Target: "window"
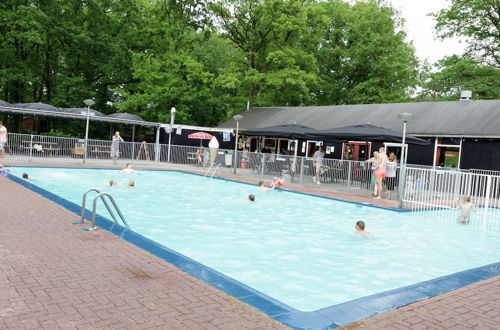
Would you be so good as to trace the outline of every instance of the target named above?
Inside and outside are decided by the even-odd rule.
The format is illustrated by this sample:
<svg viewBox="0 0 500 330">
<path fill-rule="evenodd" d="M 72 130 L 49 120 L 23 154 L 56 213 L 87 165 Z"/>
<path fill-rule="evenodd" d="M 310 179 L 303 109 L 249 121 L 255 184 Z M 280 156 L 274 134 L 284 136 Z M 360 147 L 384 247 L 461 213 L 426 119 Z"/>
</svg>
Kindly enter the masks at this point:
<svg viewBox="0 0 500 330">
<path fill-rule="evenodd" d="M 321 141 L 316 141 L 308 140 L 306 144 L 306 158 L 308 158 L 310 159 L 314 157 L 314 153 L 318 150 L 318 147 L 323 145 L 323 142 Z"/>
</svg>

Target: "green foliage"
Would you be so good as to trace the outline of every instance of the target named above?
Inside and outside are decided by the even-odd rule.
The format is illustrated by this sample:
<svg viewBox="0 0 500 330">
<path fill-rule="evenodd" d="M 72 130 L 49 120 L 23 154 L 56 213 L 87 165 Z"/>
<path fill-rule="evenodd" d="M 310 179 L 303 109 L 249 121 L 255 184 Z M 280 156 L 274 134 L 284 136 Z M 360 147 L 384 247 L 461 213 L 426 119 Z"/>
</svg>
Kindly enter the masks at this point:
<svg viewBox="0 0 500 330">
<path fill-rule="evenodd" d="M 41 133 L 41 135 L 57 137 L 61 137 L 74 138 L 75 136 L 71 134 L 69 134 L 61 130 L 57 129 L 51 129 L 49 132 Z"/>
<path fill-rule="evenodd" d="M 430 72 L 431 68 L 427 68 L 427 72 L 423 78 L 423 88 L 419 95 L 419 99 L 424 100 L 459 100 L 461 90 L 469 90 L 473 91 L 473 99 L 498 99 L 500 96 L 500 70 L 494 67 L 482 64 L 475 60 L 462 58 L 457 56 L 450 56 L 439 61 L 436 65 L 437 72 Z"/>
<path fill-rule="evenodd" d="M 416 81 L 417 63 L 412 46 L 404 41 L 401 22 L 393 10 L 381 1 L 312 0 L 6 0 L 0 1 L 0 99 L 13 103 L 43 102 L 62 107 L 82 107 L 84 98 L 96 99 L 95 109 L 108 113 L 119 111 L 132 113 L 151 121 L 170 122 L 170 107 L 177 107 L 176 123 L 214 126 L 244 109 L 248 100 L 255 106 L 266 106 L 389 102 L 406 100 Z M 68 125 L 55 134 L 80 134 L 81 127 Z"/>
<path fill-rule="evenodd" d="M 321 88 L 318 92 L 318 99 L 321 104 L 338 104 L 377 103 L 396 102 L 405 100 L 413 87 L 417 84 L 418 62 L 415 56 L 413 46 L 404 41 L 406 36 L 393 9 L 375 1 L 358 2 L 352 5 L 338 0 L 334 0 L 319 4 L 326 16 L 328 24 L 323 27 L 323 36 L 317 54 L 322 82 Z"/>
<path fill-rule="evenodd" d="M 449 8 L 443 9 L 434 15 L 437 21 L 436 27 L 441 37 L 463 36 L 467 38 L 469 55 L 476 55 L 489 64 L 500 68 L 500 2 L 497 0 L 451 0 L 451 4 Z"/>
</svg>

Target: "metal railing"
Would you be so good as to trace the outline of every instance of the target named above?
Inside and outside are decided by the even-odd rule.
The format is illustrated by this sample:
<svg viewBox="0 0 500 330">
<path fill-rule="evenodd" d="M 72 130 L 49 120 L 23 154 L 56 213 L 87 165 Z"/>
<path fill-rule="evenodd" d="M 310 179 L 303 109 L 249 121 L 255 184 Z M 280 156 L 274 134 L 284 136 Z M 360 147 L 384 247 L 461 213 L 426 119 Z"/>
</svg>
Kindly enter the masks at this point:
<svg viewBox="0 0 500 330">
<path fill-rule="evenodd" d="M 85 220 L 85 214 L 86 210 L 85 208 L 87 196 L 90 192 L 95 192 L 97 193 L 93 200 L 93 203 L 91 219 L 91 223 L 90 227 L 85 229 L 85 230 L 89 231 L 97 229 L 95 225 L 96 210 L 97 202 L 100 199 L 103 203 L 111 216 L 113 220 L 116 224 L 120 224 L 112 209 L 109 205 L 105 198 L 106 197 L 108 198 L 123 224 L 127 229 L 131 229 L 130 228 L 122 213 L 114 199 L 109 193 L 102 192 L 96 188 L 90 188 L 85 191 L 82 197 L 82 201 L 81 214 L 80 222 L 74 223 L 75 224 L 84 224 Z"/>
<path fill-rule="evenodd" d="M 280 177 L 287 183 L 311 187 L 320 187 L 325 190 L 348 192 L 369 196 L 373 194 L 374 182 L 372 170 L 366 162 L 331 159 L 323 159 L 319 176 L 320 186 L 312 180 L 317 173 L 312 158 L 289 155 L 281 155 L 240 151 L 235 155 L 233 150 L 215 149 L 193 146 L 170 146 L 170 163 L 166 164 L 168 157 L 168 145 L 160 145 L 156 149 L 154 143 L 136 142 L 121 142 L 119 147 L 121 164 L 128 162 L 154 167 L 158 166 L 196 171 L 208 176 L 229 177 L 234 176 L 233 162 L 236 161 L 237 175 L 255 179 L 272 181 L 274 177 Z M 470 196 L 479 207 L 485 207 L 491 210 L 500 207 L 500 171 L 476 170 L 461 170 L 409 164 L 406 169 L 405 191 L 402 197 L 405 207 L 413 209 L 457 208 L 457 200 L 463 196 Z M 80 139 L 9 133 L 9 140 L 6 147 L 6 160 L 33 161 L 53 160 L 55 162 L 70 161 L 83 162 L 83 141 Z M 97 164 L 112 164 L 110 152 L 111 141 L 89 140 L 87 162 Z M 385 198 L 398 199 L 399 167 L 395 177 L 384 179 Z M 155 152 L 159 153 L 155 163 Z"/>
<path fill-rule="evenodd" d="M 477 210 L 487 216 L 500 217 L 500 176 L 457 171 L 446 171 L 438 170 L 407 167 L 406 187 L 403 198 L 404 205 L 413 210 L 444 209 L 454 209 L 459 208 L 461 199 L 466 196 L 470 197 Z"/>
</svg>

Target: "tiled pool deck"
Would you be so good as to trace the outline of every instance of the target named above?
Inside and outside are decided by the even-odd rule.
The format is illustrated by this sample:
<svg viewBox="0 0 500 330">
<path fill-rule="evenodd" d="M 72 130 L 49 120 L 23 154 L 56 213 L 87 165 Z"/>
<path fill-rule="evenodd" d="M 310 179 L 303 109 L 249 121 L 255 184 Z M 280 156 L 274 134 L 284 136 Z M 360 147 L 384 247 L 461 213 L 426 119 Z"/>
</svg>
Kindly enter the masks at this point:
<svg viewBox="0 0 500 330">
<path fill-rule="evenodd" d="M 103 230 L 90 233 L 81 231 L 67 223 L 78 219 L 76 215 L 21 186 L 0 176 L 0 305 L 0 328 L 93 329 L 99 328 L 218 329 L 256 329 L 287 328 L 252 308 L 177 269 L 168 263 Z M 350 329 L 360 328 L 377 329 L 500 329 L 500 277 L 495 277 L 463 288 L 377 315 L 344 327 Z M 302 193 L 315 193 L 358 202 L 371 202 L 369 198 L 321 191 L 317 188 L 301 188 Z M 395 207 L 394 202 L 382 201 L 378 206 Z"/>
</svg>

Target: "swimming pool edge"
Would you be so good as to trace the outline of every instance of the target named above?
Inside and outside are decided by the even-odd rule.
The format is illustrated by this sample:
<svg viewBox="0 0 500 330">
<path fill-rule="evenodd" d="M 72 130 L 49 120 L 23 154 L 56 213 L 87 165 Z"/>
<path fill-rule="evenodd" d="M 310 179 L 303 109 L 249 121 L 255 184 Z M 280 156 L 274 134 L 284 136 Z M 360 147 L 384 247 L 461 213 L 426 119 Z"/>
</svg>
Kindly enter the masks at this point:
<svg viewBox="0 0 500 330">
<path fill-rule="evenodd" d="M 253 307 L 285 325 L 298 329 L 329 329 L 355 322 L 370 316 L 394 309 L 484 280 L 500 275 L 500 262 L 440 277 L 408 286 L 379 293 L 315 311 L 309 312 L 300 311 L 280 302 L 217 271 L 147 238 L 131 230 L 127 230 L 123 227 L 102 216 L 96 216 L 96 223 L 99 227 L 108 231 L 134 245 L 166 261 L 185 272 Z M 80 206 L 42 188 L 30 182 L 10 174 L 6 176 L 11 180 L 76 214 L 80 215 Z M 91 213 L 87 210 L 87 219 Z M 178 171 L 186 173 L 194 174 L 190 172 Z"/>
</svg>

